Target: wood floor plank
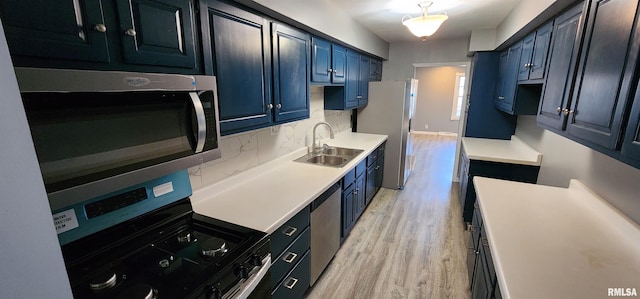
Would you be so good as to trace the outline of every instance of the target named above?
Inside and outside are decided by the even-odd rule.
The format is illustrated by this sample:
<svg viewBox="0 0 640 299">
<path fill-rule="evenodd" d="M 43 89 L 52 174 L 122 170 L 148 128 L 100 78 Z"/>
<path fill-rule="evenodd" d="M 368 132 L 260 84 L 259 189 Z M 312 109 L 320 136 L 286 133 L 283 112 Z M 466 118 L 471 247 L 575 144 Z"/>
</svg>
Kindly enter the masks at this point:
<svg viewBox="0 0 640 299">
<path fill-rule="evenodd" d="M 323 274 L 306 296 L 310 299 L 323 298 L 443 298 L 470 299 L 466 266 L 466 250 L 465 241 L 468 235 L 464 230 L 458 198 L 457 189 L 451 181 L 455 151 L 455 137 L 419 135 L 414 136 L 415 168 L 404 190 L 380 189 L 353 229 L 332 261 Z"/>
</svg>

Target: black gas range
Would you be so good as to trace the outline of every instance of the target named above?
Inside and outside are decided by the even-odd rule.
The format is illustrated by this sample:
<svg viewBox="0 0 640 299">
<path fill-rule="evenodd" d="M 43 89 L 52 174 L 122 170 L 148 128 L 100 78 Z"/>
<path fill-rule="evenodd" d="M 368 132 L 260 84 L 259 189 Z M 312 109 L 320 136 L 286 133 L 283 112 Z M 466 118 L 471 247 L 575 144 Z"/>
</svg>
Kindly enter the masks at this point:
<svg viewBox="0 0 640 299">
<path fill-rule="evenodd" d="M 233 298 L 268 298 L 270 294 L 270 261 L 269 238 L 265 233 L 194 213 L 189 198 L 184 198 L 63 245 L 62 249 L 73 293 L 75 298 Z M 122 202 L 136 202 L 132 198 L 144 193 L 138 189 L 106 198 L 98 202 L 103 210 L 126 205 Z"/>
</svg>

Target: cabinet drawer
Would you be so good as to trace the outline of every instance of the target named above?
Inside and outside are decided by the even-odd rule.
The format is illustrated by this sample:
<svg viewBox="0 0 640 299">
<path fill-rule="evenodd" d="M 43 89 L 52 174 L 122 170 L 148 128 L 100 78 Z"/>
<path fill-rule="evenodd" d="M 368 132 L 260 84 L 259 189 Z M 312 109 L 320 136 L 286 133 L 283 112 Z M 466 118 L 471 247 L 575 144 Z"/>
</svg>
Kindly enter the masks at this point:
<svg viewBox="0 0 640 299">
<path fill-rule="evenodd" d="M 355 174 L 356 179 L 358 177 L 364 173 L 366 173 L 365 172 L 367 168 L 367 162 L 365 158 L 364 160 L 359 163 L 355 168 L 356 169 Z"/>
<path fill-rule="evenodd" d="M 357 169 L 353 168 L 343 177 L 343 185 L 342 183 L 343 190 L 347 189 L 355 180 L 356 176 L 356 170 Z"/>
<path fill-rule="evenodd" d="M 374 150 L 367 158 L 367 167 L 369 167 L 375 163 L 377 159 L 378 154 L 377 150 Z"/>
<path fill-rule="evenodd" d="M 384 156 L 386 142 L 384 143 L 377 148 L 377 156 L 380 157 Z"/>
<path fill-rule="evenodd" d="M 277 286 L 281 280 L 302 258 L 305 253 L 310 247 L 310 230 L 308 227 L 293 243 L 290 247 L 283 251 L 281 255 L 275 259 L 270 269 L 271 271 L 271 278 L 272 286 Z"/>
<path fill-rule="evenodd" d="M 285 299 L 302 298 L 305 292 L 308 288 L 310 284 L 310 254 L 307 252 L 296 267 L 287 275 L 279 286 L 275 290 L 272 295 L 273 299 L 281 298 Z"/>
<path fill-rule="evenodd" d="M 309 225 L 310 221 L 310 211 L 309 207 L 305 207 L 302 211 L 300 211 L 297 215 L 293 217 L 283 225 L 271 235 L 271 252 L 274 257 L 280 256 L 284 249 L 288 247 Z"/>
</svg>

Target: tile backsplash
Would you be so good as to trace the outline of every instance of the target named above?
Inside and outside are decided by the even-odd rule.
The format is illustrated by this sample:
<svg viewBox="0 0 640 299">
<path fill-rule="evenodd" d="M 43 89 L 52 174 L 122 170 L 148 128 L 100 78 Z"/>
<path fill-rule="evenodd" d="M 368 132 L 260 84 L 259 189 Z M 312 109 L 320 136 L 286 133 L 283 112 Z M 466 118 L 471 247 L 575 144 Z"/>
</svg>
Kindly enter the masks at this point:
<svg viewBox="0 0 640 299">
<path fill-rule="evenodd" d="M 331 124 L 335 133 L 351 130 L 350 111 L 342 111 L 324 110 L 324 87 L 318 86 L 312 86 L 310 96 L 310 118 L 303 120 L 280 125 L 222 137 L 220 143 L 222 158 L 189 169 L 190 180 L 194 191 L 203 187 L 213 184 L 249 169 L 265 163 L 292 152 L 311 144 L 313 126 L 320 121 L 325 121 Z M 317 128 L 317 135 L 323 139 L 329 137 L 329 132 L 325 125 Z"/>
</svg>

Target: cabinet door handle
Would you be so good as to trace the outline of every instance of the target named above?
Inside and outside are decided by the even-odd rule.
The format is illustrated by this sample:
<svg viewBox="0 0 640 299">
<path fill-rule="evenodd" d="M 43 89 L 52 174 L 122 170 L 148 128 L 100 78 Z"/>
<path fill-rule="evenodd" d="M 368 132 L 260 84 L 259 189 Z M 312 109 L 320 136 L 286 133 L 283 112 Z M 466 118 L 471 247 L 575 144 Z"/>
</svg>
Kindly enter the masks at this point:
<svg viewBox="0 0 640 299">
<path fill-rule="evenodd" d="M 561 113 L 562 112 L 562 108 L 561 107 L 557 107 L 556 111 L 558 112 L 556 113 Z"/>
<path fill-rule="evenodd" d="M 268 107 L 268 111 L 269 110 L 273 109 L 273 104 L 268 104 L 267 109 Z"/>
<path fill-rule="evenodd" d="M 503 96 L 499 96 L 498 99 L 500 100 L 504 100 L 504 97 Z"/>
<path fill-rule="evenodd" d="M 283 258 L 283 262 L 284 261 L 288 263 L 291 263 L 296 259 L 298 255 L 296 253 L 290 252 L 288 252 L 286 257 Z"/>
<path fill-rule="evenodd" d="M 571 114 L 577 114 L 577 111 L 573 110 L 566 109 L 562 110 L 564 115 L 567 116 Z"/>
<path fill-rule="evenodd" d="M 106 25 L 105 25 L 101 23 L 94 25 L 94 30 L 98 32 L 104 33 L 108 30 L 107 29 Z"/>
<path fill-rule="evenodd" d="M 290 237 L 294 235 L 297 230 L 297 229 L 298 228 L 289 226 L 285 232 L 283 232 L 285 235 Z"/>
<path fill-rule="evenodd" d="M 128 36 L 134 37 L 138 34 L 137 33 L 134 29 L 130 28 L 126 30 L 125 33 Z"/>
<path fill-rule="evenodd" d="M 298 281 L 298 279 L 292 277 L 291 276 L 289 280 L 284 286 L 289 289 L 293 289 L 296 284 Z"/>
<path fill-rule="evenodd" d="M 337 69 L 336 71 L 334 68 L 333 73 L 337 73 Z"/>
<path fill-rule="evenodd" d="M 282 106 L 279 102 L 276 106 L 277 109 L 281 109 L 282 107 Z"/>
<path fill-rule="evenodd" d="M 358 96 L 355 98 L 359 99 L 362 99 L 362 96 Z"/>
<path fill-rule="evenodd" d="M 379 170 L 380 168 L 380 166 L 376 166 L 375 169 L 375 170 Z"/>
<path fill-rule="evenodd" d="M 334 70 L 332 69 L 328 69 L 327 72 L 330 73 L 334 72 Z"/>
</svg>

